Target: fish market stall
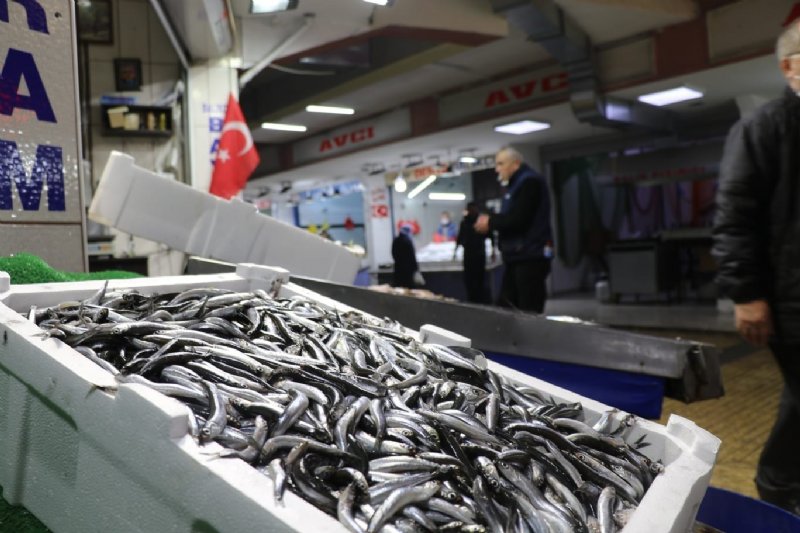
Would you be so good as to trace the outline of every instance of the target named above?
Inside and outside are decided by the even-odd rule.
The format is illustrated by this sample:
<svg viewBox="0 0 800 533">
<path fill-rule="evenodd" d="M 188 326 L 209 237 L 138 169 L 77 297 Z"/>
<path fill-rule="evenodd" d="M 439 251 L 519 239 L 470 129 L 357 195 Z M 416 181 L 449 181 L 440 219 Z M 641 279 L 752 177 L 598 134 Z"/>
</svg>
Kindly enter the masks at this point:
<svg viewBox="0 0 800 533">
<path fill-rule="evenodd" d="M 633 417 L 489 361 L 464 338 L 431 325 L 415 331 L 360 312 L 294 284 L 285 270 L 241 264 L 235 273 L 119 281 L 11 286 L 0 273 L 0 449 L 0 484 L 7 501 L 25 506 L 54 531 L 253 531 L 395 531 L 420 523 L 469 531 L 501 531 L 507 523 L 523 522 L 557 531 L 584 531 L 593 524 L 627 532 L 677 532 L 689 529 L 708 483 L 720 441 L 686 419 L 673 416 L 665 426 Z"/>
</svg>

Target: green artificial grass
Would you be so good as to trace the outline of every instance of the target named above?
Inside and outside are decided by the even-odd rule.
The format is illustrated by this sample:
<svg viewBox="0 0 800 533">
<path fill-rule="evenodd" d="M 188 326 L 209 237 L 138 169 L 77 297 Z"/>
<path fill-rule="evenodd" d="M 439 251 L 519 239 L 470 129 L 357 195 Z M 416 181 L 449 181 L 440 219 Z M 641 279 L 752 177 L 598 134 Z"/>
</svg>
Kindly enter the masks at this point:
<svg viewBox="0 0 800 533">
<path fill-rule="evenodd" d="M 0 496 L 0 532 L 6 533 L 49 533 L 49 529 L 24 508 L 10 505 Z"/>
<path fill-rule="evenodd" d="M 53 268 L 40 258 L 34 255 L 25 253 L 21 253 L 0 258 L 0 271 L 7 272 L 10 276 L 12 284 L 21 284 L 116 279 L 141 278 L 140 274 L 123 271 L 109 271 L 89 273 L 76 273 L 59 271 Z M 48 533 L 50 530 L 28 511 L 22 507 L 10 505 L 0 496 L 0 533 Z"/>
<path fill-rule="evenodd" d="M 12 284 L 21 284 L 78 281 L 115 279 L 126 279 L 143 277 L 139 274 L 125 271 L 117 271 L 113 270 L 100 272 L 86 273 L 77 273 L 60 271 L 53 268 L 37 256 L 25 253 L 21 253 L 0 258 L 0 271 L 7 272 L 10 276 Z"/>
</svg>

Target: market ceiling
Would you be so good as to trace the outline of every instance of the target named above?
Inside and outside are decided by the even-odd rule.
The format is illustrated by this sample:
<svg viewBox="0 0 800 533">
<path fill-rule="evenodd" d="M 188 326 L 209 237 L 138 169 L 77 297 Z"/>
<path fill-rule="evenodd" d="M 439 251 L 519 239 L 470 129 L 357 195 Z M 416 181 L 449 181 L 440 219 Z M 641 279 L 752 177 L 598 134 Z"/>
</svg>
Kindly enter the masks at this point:
<svg viewBox="0 0 800 533">
<path fill-rule="evenodd" d="M 728 0 L 471 0 L 396 0 L 385 8 L 362 0 L 299 0 L 297 9 L 266 15 L 249 15 L 250 0 L 231 0 L 240 40 L 243 73 L 271 51 L 279 50 L 271 66 L 260 72 L 241 89 L 240 100 L 256 141 L 274 160 L 279 152 L 284 160 L 287 145 L 405 106 L 441 97 L 525 71 L 537 65 L 557 64 L 555 58 L 518 28 L 511 27 L 502 13 L 494 13 L 498 5 L 532 3 L 561 9 L 565 18 L 585 33 L 595 50 L 700 19 L 705 12 L 734 2 Z M 304 110 L 310 104 L 340 106 L 356 110 L 354 115 L 316 114 Z M 259 128 L 262 121 L 305 125 L 305 132 L 281 132 Z M 461 146 L 452 141 L 442 150 L 482 149 L 481 139 L 464 139 Z M 602 135 L 605 129 L 582 125 L 573 120 L 574 133 Z M 298 166 L 284 161 L 282 169 L 263 169 L 261 176 Z M 451 137 L 465 137 L 452 129 Z M 485 141 L 488 150 L 497 143 Z"/>
</svg>

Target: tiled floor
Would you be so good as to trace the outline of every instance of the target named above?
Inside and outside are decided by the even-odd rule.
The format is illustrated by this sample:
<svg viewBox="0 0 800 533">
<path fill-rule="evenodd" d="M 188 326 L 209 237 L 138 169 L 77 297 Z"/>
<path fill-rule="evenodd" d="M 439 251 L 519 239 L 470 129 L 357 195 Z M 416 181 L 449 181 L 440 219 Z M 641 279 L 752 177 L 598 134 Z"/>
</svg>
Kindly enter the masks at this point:
<svg viewBox="0 0 800 533">
<path fill-rule="evenodd" d="M 767 350 L 761 350 L 722 366 L 725 397 L 687 405 L 671 399 L 665 399 L 661 423 L 665 423 L 670 414 L 674 413 L 688 418 L 721 439 L 722 443 L 711 482 L 712 485 L 753 497 L 757 497 L 753 481 L 756 466 L 762 446 L 766 440 L 776 415 L 781 388 L 781 377 L 773 358 Z"/>
</svg>

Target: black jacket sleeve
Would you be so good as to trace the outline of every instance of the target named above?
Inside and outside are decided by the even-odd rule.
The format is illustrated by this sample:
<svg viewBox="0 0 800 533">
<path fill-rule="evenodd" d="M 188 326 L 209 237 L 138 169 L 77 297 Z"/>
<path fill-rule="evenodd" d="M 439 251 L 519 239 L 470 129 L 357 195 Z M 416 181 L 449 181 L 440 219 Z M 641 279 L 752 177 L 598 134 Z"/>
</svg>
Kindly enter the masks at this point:
<svg viewBox="0 0 800 533">
<path fill-rule="evenodd" d="M 456 248 L 460 246 L 464 247 L 465 243 L 465 238 L 467 234 L 468 229 L 467 228 L 468 221 L 467 221 L 466 217 L 460 222 L 459 229 L 456 240 Z"/>
<path fill-rule="evenodd" d="M 727 139 L 720 167 L 719 188 L 717 193 L 712 252 L 719 264 L 717 282 L 722 293 L 737 303 L 742 303 L 770 297 L 769 224 L 769 214 L 773 177 L 779 156 L 777 148 L 779 140 L 771 121 L 764 117 L 757 117 L 751 121 L 741 121 L 733 127 Z"/>
<path fill-rule="evenodd" d="M 526 231 L 534 217 L 536 208 L 540 205 L 541 196 L 547 192 L 543 188 L 542 180 L 531 178 L 522 183 L 513 198 L 508 212 L 504 214 L 500 213 L 491 215 L 489 222 L 490 230 L 511 233 L 517 233 Z"/>
</svg>

